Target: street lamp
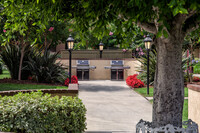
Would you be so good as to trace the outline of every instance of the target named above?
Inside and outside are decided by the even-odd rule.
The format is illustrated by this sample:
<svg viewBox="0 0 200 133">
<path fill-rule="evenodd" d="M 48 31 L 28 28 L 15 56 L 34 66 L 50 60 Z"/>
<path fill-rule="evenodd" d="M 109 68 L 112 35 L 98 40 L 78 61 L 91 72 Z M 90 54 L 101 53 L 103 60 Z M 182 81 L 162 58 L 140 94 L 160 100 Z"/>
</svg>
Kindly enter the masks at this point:
<svg viewBox="0 0 200 133">
<path fill-rule="evenodd" d="M 151 48 L 152 40 L 148 34 L 147 37 L 144 39 L 145 47 L 147 51 L 147 93 L 149 96 L 149 52 Z"/>
<path fill-rule="evenodd" d="M 101 41 L 99 45 L 100 54 L 100 58 L 102 58 L 102 54 L 104 45 Z"/>
<path fill-rule="evenodd" d="M 71 53 L 73 49 L 74 44 L 74 40 L 72 36 L 70 34 L 67 40 L 66 39 L 65 49 L 69 48 L 68 49 L 69 53 L 69 83 L 71 83 Z"/>
</svg>

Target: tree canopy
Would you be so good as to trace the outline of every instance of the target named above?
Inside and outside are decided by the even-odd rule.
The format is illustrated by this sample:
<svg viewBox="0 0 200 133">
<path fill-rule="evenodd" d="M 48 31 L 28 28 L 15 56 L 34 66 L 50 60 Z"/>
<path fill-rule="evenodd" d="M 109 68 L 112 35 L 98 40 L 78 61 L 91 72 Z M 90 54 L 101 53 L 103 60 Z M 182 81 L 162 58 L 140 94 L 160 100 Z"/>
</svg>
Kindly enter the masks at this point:
<svg viewBox="0 0 200 133">
<path fill-rule="evenodd" d="M 154 85 L 153 121 L 153 125 L 156 127 L 168 124 L 172 124 L 180 127 L 182 122 L 182 112 L 184 96 L 184 92 L 183 73 L 181 67 L 182 59 L 182 44 L 186 35 L 191 32 L 199 28 L 200 20 L 200 2 L 196 0 L 164 0 L 160 1 L 156 0 L 77 0 L 49 0 L 5 0 L 1 3 L 2 7 L 0 12 L 7 17 L 7 21 L 5 23 L 5 29 L 13 32 L 18 31 L 23 37 L 28 30 L 27 25 L 32 24 L 32 26 L 40 27 L 36 30 L 36 34 L 46 29 L 45 23 L 51 20 L 56 20 L 61 19 L 72 20 L 76 25 L 76 30 L 80 31 L 83 37 L 88 31 L 100 39 L 104 36 L 109 34 L 110 30 L 109 29 L 110 23 L 116 26 L 115 36 L 120 35 L 122 38 L 131 37 L 130 31 L 134 31 L 133 27 L 136 25 L 144 30 L 153 34 L 154 36 L 153 40 L 157 50 L 157 61 Z M 10 32 L 7 32 L 7 40 L 9 40 Z M 34 21 L 33 24 L 29 22 Z"/>
</svg>

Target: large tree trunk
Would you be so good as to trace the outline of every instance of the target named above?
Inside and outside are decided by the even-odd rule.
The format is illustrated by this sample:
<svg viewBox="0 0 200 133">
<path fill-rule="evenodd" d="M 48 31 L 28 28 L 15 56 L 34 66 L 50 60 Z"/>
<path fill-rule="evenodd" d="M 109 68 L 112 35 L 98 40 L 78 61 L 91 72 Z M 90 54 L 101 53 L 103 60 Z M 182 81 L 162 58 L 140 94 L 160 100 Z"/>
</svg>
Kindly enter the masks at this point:
<svg viewBox="0 0 200 133">
<path fill-rule="evenodd" d="M 159 38 L 156 40 L 157 44 L 157 64 L 154 83 L 154 92 L 153 113 L 153 126 L 156 127 L 164 126 L 168 124 L 171 124 L 175 126 L 181 127 L 182 121 L 182 114 L 184 98 L 184 85 L 182 67 L 182 43 L 183 37 L 179 36 L 180 37 L 173 37 L 178 35 L 173 36 L 166 39 L 167 38 Z"/>
</svg>

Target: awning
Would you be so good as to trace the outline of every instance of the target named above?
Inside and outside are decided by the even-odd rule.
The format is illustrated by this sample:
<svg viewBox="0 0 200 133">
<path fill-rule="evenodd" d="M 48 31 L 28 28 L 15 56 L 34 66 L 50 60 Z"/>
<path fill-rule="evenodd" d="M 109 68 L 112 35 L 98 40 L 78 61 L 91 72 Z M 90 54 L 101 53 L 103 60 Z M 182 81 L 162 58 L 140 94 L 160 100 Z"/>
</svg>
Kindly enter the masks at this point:
<svg viewBox="0 0 200 133">
<path fill-rule="evenodd" d="M 130 66 L 106 66 L 103 68 L 108 69 L 130 69 Z"/>
<path fill-rule="evenodd" d="M 74 66 L 71 68 L 82 69 L 96 69 L 96 66 Z"/>
</svg>

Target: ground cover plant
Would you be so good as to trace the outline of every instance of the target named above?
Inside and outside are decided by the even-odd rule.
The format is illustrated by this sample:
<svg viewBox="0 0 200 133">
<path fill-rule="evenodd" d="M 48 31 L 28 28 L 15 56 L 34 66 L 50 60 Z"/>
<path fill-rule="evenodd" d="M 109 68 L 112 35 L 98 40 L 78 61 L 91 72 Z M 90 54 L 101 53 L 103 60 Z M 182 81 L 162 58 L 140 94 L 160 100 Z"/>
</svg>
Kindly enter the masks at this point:
<svg viewBox="0 0 200 133">
<path fill-rule="evenodd" d="M 10 132 L 23 133 L 45 133 L 49 132 L 56 133 L 79 133 L 83 132 L 86 128 L 86 109 L 84 105 L 80 99 L 76 97 L 73 98 L 64 96 L 59 99 L 58 97 L 52 97 L 48 94 L 43 95 L 42 92 L 34 92 L 30 93 L 26 93 L 24 94 L 20 93 L 14 96 L 10 96 L 0 97 L 0 131 Z"/>
</svg>

